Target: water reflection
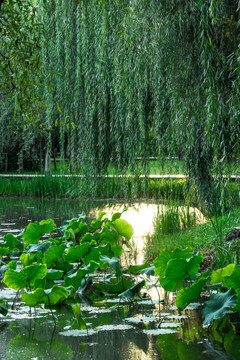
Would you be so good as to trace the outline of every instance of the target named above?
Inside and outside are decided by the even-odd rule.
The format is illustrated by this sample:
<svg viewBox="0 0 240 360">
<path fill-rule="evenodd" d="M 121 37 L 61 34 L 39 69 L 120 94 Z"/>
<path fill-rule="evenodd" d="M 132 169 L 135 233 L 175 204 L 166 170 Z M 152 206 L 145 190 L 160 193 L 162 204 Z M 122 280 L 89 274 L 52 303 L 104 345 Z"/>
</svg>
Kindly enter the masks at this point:
<svg viewBox="0 0 240 360">
<path fill-rule="evenodd" d="M 166 211 L 166 206 L 161 204 L 141 202 L 132 204 L 130 203 L 119 203 L 103 201 L 84 201 L 64 199 L 58 200 L 25 199 L 17 198 L 0 198 L 0 240 L 7 232 L 17 233 L 24 228 L 32 221 L 39 221 L 43 219 L 53 218 L 58 226 L 62 225 L 64 220 L 79 216 L 84 211 L 89 218 L 96 218 L 101 211 L 106 213 L 106 217 L 111 218 L 114 212 L 122 212 L 125 207 L 128 210 L 124 212 L 121 217 L 129 222 L 133 227 L 134 231 L 134 235 L 131 241 L 132 249 L 131 257 L 126 259 L 125 262 L 132 261 L 140 264 L 144 262 L 144 254 L 146 242 L 146 236 L 154 231 L 154 222 L 157 215 L 160 212 Z M 192 208 L 191 211 L 195 211 L 198 221 L 202 222 L 204 219 L 200 211 Z"/>
</svg>

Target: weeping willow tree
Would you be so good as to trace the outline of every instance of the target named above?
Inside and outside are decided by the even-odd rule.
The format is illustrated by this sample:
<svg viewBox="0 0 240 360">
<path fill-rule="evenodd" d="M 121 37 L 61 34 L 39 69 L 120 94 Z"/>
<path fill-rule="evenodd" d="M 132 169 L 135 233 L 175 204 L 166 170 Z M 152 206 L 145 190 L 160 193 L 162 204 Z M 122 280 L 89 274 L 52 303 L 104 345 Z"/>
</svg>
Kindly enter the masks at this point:
<svg viewBox="0 0 240 360">
<path fill-rule="evenodd" d="M 38 18 L 45 31 L 45 39 L 39 41 L 41 49 L 40 61 L 43 77 L 36 79 L 35 83 L 44 105 L 41 109 L 39 125 L 30 131 L 36 136 L 41 135 L 49 156 L 59 150 L 62 159 L 69 158 L 71 171 L 87 174 L 104 174 L 111 165 L 120 172 L 130 169 L 134 173 L 138 172 L 136 157 L 142 157 L 145 172 L 148 173 L 148 158 L 153 156 L 163 159 L 167 156 L 177 156 L 186 160 L 186 171 L 197 185 L 200 193 L 205 200 L 210 201 L 215 193 L 212 180 L 214 175 L 217 184 L 223 184 L 223 174 L 229 174 L 229 165 L 238 158 L 239 146 L 239 70 L 239 1 L 235 0 L 145 0 L 48 0 L 35 1 Z M 217 189 L 216 193 L 221 195 L 221 191 Z M 21 113 L 18 118 L 21 123 Z"/>
</svg>

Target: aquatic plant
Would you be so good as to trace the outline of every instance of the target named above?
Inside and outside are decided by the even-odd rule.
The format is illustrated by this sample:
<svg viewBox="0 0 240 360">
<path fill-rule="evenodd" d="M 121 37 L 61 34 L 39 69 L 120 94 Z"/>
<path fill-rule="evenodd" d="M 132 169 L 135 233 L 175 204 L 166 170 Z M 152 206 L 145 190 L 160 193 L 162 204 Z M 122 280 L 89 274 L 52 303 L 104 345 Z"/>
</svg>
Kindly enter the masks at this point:
<svg viewBox="0 0 240 360">
<path fill-rule="evenodd" d="M 39 222 L 29 223 L 22 233 L 16 236 L 8 234 L 3 237 L 4 243 L 0 244 L 0 255 L 5 259 L 0 272 L 4 274 L 3 283 L 7 286 L 17 291 L 22 290 L 21 299 L 26 305 L 34 307 L 40 304 L 47 306 L 53 306 L 74 301 L 80 302 L 101 300 L 110 294 L 120 295 L 130 301 L 139 293 L 146 281 L 142 281 L 134 285 L 134 279 L 127 276 L 122 271 L 119 257 L 122 253 L 124 246 L 129 246 L 128 242 L 133 234 L 132 226 L 125 220 L 121 219 L 121 212 L 113 214 L 112 219 L 104 218 L 105 213 L 101 212 L 96 220 L 92 220 L 89 225 L 85 220 L 85 214 L 67 221 L 56 231 L 64 236 L 46 236 L 56 230 L 54 221 L 50 219 Z M 6 307 L 1 302 L 1 313 L 6 315 Z M 21 265 L 16 260 L 10 261 L 13 255 L 19 258 Z M 97 278 L 97 270 L 101 271 Z"/>
<path fill-rule="evenodd" d="M 240 310 L 240 285 L 239 281 L 240 269 L 240 265 L 230 264 L 211 273 L 209 270 L 199 273 L 200 263 L 204 260 L 201 253 L 194 253 L 190 247 L 185 249 L 177 249 L 170 251 L 165 250 L 161 252 L 159 256 L 154 260 L 155 270 L 154 270 L 159 277 L 159 281 L 162 287 L 168 291 L 174 291 L 179 290 L 176 297 L 176 305 L 181 311 L 185 308 L 192 302 L 199 298 L 202 292 L 214 290 L 209 300 L 205 301 L 202 313 L 204 320 L 203 325 L 211 325 L 215 319 L 218 319 L 231 312 Z"/>
</svg>

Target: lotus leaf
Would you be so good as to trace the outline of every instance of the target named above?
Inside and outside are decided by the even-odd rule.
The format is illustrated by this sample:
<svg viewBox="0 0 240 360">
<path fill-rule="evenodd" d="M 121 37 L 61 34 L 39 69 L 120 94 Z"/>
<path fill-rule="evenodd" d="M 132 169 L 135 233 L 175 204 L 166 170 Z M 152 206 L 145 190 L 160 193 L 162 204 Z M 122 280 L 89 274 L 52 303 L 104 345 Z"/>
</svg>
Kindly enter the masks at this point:
<svg viewBox="0 0 240 360">
<path fill-rule="evenodd" d="M 213 320 L 221 318 L 232 309 L 237 305 L 237 296 L 234 290 L 235 289 L 230 289 L 225 293 L 213 294 L 207 302 L 205 302 L 204 308 L 202 312 L 204 319 L 204 325 L 207 325 L 212 324 Z"/>
</svg>

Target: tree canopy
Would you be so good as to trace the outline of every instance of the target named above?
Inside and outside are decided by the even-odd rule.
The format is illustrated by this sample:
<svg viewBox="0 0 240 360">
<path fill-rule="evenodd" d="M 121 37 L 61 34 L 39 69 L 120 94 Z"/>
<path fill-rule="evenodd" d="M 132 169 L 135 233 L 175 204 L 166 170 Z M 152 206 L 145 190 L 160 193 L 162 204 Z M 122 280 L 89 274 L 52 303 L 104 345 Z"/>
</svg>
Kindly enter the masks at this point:
<svg viewBox="0 0 240 360">
<path fill-rule="evenodd" d="M 39 160 L 41 151 L 57 149 L 63 158 L 67 156 L 70 160 L 71 168 L 79 172 L 105 173 L 109 163 L 121 170 L 130 167 L 134 170 L 137 156 L 145 158 L 146 170 L 149 156 L 163 158 L 167 155 L 183 157 L 187 160 L 187 170 L 204 191 L 208 188 L 213 174 L 222 175 L 230 162 L 239 153 L 239 76 L 240 72 L 239 41 L 239 1 L 235 0 L 137 0 L 82 0 L 22 1 L 10 0 L 2 2 L 0 12 L 1 36 L 1 104 L 0 128 L 8 136 L 1 139 L 1 167 L 6 169 L 6 155 L 13 144 L 18 144 L 18 157 L 29 157 L 29 153 Z"/>
</svg>

